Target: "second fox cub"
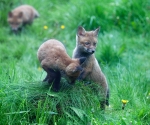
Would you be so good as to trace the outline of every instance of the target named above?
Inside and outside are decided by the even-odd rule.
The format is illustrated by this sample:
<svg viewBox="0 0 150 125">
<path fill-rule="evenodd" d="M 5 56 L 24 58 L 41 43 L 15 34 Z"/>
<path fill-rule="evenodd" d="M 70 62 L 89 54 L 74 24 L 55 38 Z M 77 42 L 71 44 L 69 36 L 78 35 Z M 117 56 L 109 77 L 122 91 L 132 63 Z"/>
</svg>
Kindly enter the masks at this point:
<svg viewBox="0 0 150 125">
<path fill-rule="evenodd" d="M 83 56 L 87 58 L 83 65 L 83 70 L 80 75 L 79 79 L 83 80 L 90 81 L 94 82 L 100 85 L 100 89 L 98 90 L 100 94 L 101 98 L 100 99 L 100 105 L 102 109 L 105 109 L 105 104 L 109 105 L 108 101 L 109 95 L 108 87 L 106 79 L 98 63 L 96 58 L 95 57 L 94 53 L 97 45 L 98 40 L 97 39 L 99 31 L 99 28 L 98 28 L 94 31 L 86 31 L 83 27 L 79 26 L 78 29 L 76 37 L 76 46 L 73 52 L 73 58 L 79 58 Z"/>
<path fill-rule="evenodd" d="M 47 72 L 47 76 L 46 77 L 43 81 L 47 81 L 49 83 L 53 82 L 53 88 L 56 92 L 57 91 L 59 90 L 59 86 L 61 77 L 61 73 L 68 78 L 70 78 L 67 80 L 70 80 L 70 84 L 73 84 L 79 75 L 82 69 L 81 64 L 87 59 L 84 57 L 82 57 L 78 59 L 71 59 L 67 53 L 65 48 L 63 44 L 57 40 L 53 39 L 50 39 L 42 44 L 39 48 L 37 54 L 39 60 L 43 69 Z"/>
<path fill-rule="evenodd" d="M 22 5 L 18 7 L 8 13 L 8 19 L 7 19 L 12 31 L 16 33 L 17 32 L 20 30 L 21 30 L 22 26 L 27 24 L 31 24 L 35 18 L 39 17 L 39 14 L 32 6 L 28 5 Z"/>
</svg>

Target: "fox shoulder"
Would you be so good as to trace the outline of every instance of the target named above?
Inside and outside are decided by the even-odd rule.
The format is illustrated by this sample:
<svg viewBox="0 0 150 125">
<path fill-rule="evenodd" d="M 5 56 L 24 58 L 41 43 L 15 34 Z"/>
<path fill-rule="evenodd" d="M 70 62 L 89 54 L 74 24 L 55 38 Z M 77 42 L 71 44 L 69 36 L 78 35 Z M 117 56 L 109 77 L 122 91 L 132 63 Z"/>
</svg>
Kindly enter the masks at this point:
<svg viewBox="0 0 150 125">
<path fill-rule="evenodd" d="M 19 7 L 21 8 L 21 9 L 26 8 L 31 10 L 31 12 L 34 16 L 34 18 L 38 18 L 40 16 L 38 12 L 33 6 L 29 5 L 23 5 Z M 23 9 L 25 10 L 27 9 Z"/>
</svg>

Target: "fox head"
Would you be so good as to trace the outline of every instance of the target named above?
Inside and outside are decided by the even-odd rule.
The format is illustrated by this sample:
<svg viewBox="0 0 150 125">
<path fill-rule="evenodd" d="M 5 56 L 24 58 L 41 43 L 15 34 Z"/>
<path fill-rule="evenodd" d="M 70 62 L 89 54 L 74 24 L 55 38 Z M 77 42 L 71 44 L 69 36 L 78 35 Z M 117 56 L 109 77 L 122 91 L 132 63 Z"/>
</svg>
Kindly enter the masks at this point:
<svg viewBox="0 0 150 125">
<path fill-rule="evenodd" d="M 81 71 L 83 70 L 82 65 L 86 59 L 86 57 L 82 57 L 78 59 L 73 59 L 73 62 L 69 64 L 66 68 L 65 73 L 66 71 L 67 79 L 68 79 L 70 84 L 74 84 L 75 80 L 77 79 L 80 74 Z"/>
<path fill-rule="evenodd" d="M 18 32 L 16 31 L 20 30 L 21 27 L 23 22 L 23 13 L 21 12 L 17 13 L 9 12 L 8 15 L 8 22 L 10 26 L 12 31 L 14 32 Z"/>
<path fill-rule="evenodd" d="M 97 39 L 100 28 L 98 27 L 96 30 L 92 31 L 86 31 L 83 27 L 79 26 L 77 31 L 76 40 L 77 44 L 76 42 L 77 47 L 81 53 L 88 55 L 90 55 L 94 53 L 95 51 L 98 40 Z"/>
</svg>

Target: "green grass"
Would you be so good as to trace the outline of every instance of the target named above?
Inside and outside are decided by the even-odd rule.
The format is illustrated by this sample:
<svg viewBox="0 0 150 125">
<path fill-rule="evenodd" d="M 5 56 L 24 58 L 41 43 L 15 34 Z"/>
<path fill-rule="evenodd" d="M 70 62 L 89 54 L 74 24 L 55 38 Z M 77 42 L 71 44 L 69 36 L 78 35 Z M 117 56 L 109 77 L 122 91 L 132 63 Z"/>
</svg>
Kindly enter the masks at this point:
<svg viewBox="0 0 150 125">
<path fill-rule="evenodd" d="M 88 0 L 84 1 L 76 0 L 55 1 L 43 0 L 37 2 L 36 0 L 15 0 L 12 2 L 6 0 L 0 3 L 0 31 L 0 124 L 3 125 L 7 124 L 14 125 L 40 124 L 59 125 L 127 125 L 131 124 L 136 125 L 149 125 L 150 121 L 150 56 L 149 52 L 150 46 L 150 33 L 148 29 L 150 29 L 150 2 L 147 0 L 143 1 L 131 0 L 130 2 L 126 0 L 117 1 L 107 0 L 103 0 L 99 2 L 96 0 Z M 87 85 L 78 82 L 73 86 L 67 84 L 65 79 L 61 80 L 62 85 L 60 91 L 56 93 L 50 90 L 51 87 L 44 84 L 42 82 L 46 74 L 41 68 L 36 54 L 39 46 L 47 39 L 54 38 L 63 42 L 66 47 L 68 53 L 71 57 L 75 44 L 76 29 L 80 25 L 84 26 L 86 30 L 92 30 L 100 26 L 101 30 L 99 36 L 99 42 L 95 53 L 102 70 L 105 74 L 110 88 L 110 107 L 107 107 L 105 113 L 100 112 L 99 103 L 96 94 L 90 89 L 97 86 L 93 84 Z M 13 8 L 24 3 L 32 5 L 40 12 L 40 18 L 35 20 L 32 26 L 27 26 L 20 35 L 17 36 L 9 33 L 9 27 L 6 21 L 7 13 Z M 122 99 L 128 100 L 124 110 L 122 110 Z M 65 29 L 60 29 L 61 25 L 65 25 Z M 42 27 L 48 26 L 47 31 Z"/>
</svg>

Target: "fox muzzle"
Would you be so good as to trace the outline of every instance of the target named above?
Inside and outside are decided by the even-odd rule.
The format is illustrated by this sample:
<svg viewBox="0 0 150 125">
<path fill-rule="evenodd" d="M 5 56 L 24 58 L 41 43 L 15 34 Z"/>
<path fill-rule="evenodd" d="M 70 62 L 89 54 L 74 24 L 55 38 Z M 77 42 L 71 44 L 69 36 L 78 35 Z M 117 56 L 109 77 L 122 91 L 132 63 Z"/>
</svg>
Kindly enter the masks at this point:
<svg viewBox="0 0 150 125">
<path fill-rule="evenodd" d="M 92 54 L 96 51 L 93 49 L 86 49 L 86 51 L 88 54 Z"/>
</svg>

